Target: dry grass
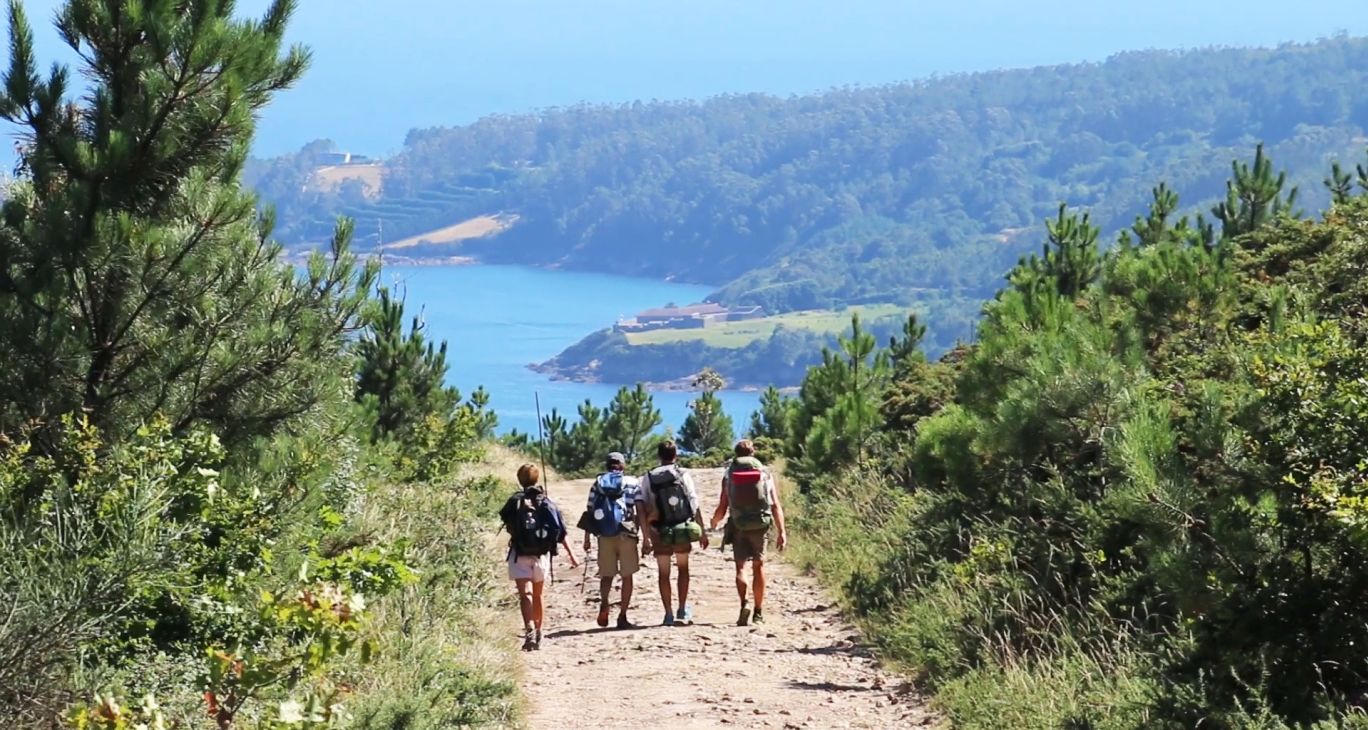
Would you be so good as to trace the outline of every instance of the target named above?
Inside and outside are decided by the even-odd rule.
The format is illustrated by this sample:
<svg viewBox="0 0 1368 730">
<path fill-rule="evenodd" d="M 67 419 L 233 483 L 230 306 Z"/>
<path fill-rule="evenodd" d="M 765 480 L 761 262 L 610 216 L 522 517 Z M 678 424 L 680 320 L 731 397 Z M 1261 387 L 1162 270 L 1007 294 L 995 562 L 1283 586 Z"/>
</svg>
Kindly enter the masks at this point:
<svg viewBox="0 0 1368 730">
<path fill-rule="evenodd" d="M 389 243 L 381 247 L 384 251 L 409 248 L 424 244 L 459 244 L 463 241 L 494 236 L 510 228 L 517 220 L 517 215 L 499 214 L 474 217 L 451 225 Z"/>
<path fill-rule="evenodd" d="M 327 192 L 335 191 L 344 183 L 350 180 L 358 180 L 362 183 L 365 196 L 372 200 L 377 199 L 382 192 L 384 168 L 382 163 L 342 165 L 319 167 L 314 173 L 308 184 L 311 189 Z"/>
</svg>

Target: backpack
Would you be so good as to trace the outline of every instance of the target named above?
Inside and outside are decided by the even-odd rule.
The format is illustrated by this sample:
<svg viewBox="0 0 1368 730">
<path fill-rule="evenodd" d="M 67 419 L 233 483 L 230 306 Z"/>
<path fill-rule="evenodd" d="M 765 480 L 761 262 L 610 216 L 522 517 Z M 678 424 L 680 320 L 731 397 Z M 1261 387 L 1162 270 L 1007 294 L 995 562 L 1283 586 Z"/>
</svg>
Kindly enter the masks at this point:
<svg viewBox="0 0 1368 730">
<path fill-rule="evenodd" d="M 732 526 L 739 531 L 757 531 L 769 528 L 773 521 L 772 512 L 763 465 L 753 457 L 738 457 L 728 466 L 727 475 L 729 509 Z"/>
<path fill-rule="evenodd" d="M 655 524 L 658 528 L 680 525 L 692 519 L 695 510 L 682 479 L 683 475 L 678 466 L 672 464 L 655 468 L 648 475 L 653 496 L 656 516 Z"/>
<path fill-rule="evenodd" d="M 553 504 L 540 492 L 523 491 L 513 495 L 500 513 L 511 536 L 510 546 L 517 556 L 537 556 L 556 553 L 558 544 L 562 537 L 563 529 Z"/>
<path fill-rule="evenodd" d="M 633 532 L 629 510 L 624 500 L 624 475 L 616 470 L 599 475 L 593 487 L 595 497 L 591 517 L 591 532 L 601 537 L 613 537 L 624 532 Z"/>
</svg>

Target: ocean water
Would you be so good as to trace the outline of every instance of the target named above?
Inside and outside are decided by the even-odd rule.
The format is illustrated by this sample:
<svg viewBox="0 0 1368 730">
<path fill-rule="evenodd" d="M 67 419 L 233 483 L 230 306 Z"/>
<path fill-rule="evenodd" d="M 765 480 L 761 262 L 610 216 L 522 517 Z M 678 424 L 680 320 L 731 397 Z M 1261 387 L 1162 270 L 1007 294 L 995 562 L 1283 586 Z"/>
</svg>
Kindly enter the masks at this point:
<svg viewBox="0 0 1368 730">
<path fill-rule="evenodd" d="M 537 432 L 534 394 L 539 394 L 544 415 L 553 407 L 572 418 L 578 405 L 587 398 L 600 406 L 607 405 L 620 385 L 558 382 L 528 369 L 526 365 L 547 360 L 589 333 L 648 307 L 697 302 L 710 292 L 710 287 L 588 273 L 505 266 L 482 265 L 474 266 L 387 266 L 381 281 L 406 297 L 406 316 L 421 315 L 429 338 L 448 341 L 449 382 L 466 396 L 481 384 L 491 394 L 491 406 L 499 416 L 499 431 Z M 696 394 L 684 392 L 656 392 L 653 397 L 666 423 L 677 432 L 687 413 L 687 404 Z M 758 392 L 726 391 L 721 394 L 724 406 L 741 430 L 758 403 Z"/>
</svg>

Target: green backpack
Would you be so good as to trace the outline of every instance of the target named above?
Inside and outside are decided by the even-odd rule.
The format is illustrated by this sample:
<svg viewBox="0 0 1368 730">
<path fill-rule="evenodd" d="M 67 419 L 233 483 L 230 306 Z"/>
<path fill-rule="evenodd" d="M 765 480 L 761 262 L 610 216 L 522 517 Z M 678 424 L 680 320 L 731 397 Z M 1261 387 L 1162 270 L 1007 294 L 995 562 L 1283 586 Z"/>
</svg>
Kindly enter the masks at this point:
<svg viewBox="0 0 1368 730">
<path fill-rule="evenodd" d="M 763 464 L 757 459 L 748 456 L 735 458 L 728 467 L 727 472 L 728 498 L 731 524 L 737 531 L 756 531 L 768 529 L 773 522 L 772 509 L 766 484 Z"/>
</svg>

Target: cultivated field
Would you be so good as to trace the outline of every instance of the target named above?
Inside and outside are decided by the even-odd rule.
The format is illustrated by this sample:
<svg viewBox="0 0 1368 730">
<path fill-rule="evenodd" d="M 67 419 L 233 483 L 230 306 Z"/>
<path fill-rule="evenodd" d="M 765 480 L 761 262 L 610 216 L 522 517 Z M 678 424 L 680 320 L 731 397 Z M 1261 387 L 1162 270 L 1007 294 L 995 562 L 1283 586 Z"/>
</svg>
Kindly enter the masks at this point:
<svg viewBox="0 0 1368 730">
<path fill-rule="evenodd" d="M 698 341 L 713 347 L 730 348 L 742 347 L 757 340 L 769 338 L 777 326 L 820 332 L 840 332 L 849 328 L 852 313 L 858 311 L 863 321 L 870 322 L 885 317 L 904 314 L 909 309 L 896 305 L 869 305 L 849 308 L 841 311 L 817 310 L 797 312 L 745 321 L 723 323 L 701 329 L 663 330 L 626 334 L 631 345 L 661 344 L 688 341 Z"/>
</svg>

